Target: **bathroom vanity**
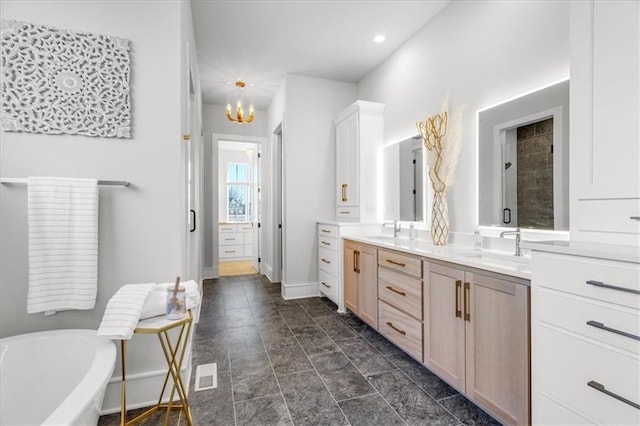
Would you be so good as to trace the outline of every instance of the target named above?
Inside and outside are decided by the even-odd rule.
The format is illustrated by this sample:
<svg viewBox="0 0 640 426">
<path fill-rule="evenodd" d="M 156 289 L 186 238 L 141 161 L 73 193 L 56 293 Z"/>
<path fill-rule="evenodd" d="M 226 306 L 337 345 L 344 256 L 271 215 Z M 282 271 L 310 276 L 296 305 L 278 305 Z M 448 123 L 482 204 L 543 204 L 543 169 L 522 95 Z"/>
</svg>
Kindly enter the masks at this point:
<svg viewBox="0 0 640 426">
<path fill-rule="evenodd" d="M 487 251 L 476 251 L 460 246 L 433 246 L 430 242 L 378 235 L 369 237 L 345 237 L 343 254 L 345 303 L 347 308 L 404 351 L 505 424 L 530 424 L 530 296 L 529 285 L 531 276 L 529 258 L 517 259 L 510 255 Z"/>
</svg>

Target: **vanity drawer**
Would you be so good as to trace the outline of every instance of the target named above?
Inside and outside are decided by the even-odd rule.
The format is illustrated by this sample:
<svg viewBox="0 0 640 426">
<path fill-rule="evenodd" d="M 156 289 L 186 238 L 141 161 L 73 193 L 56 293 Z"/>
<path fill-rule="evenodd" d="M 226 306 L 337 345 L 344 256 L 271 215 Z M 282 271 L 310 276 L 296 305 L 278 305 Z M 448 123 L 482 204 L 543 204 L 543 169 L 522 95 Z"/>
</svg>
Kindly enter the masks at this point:
<svg viewBox="0 0 640 426">
<path fill-rule="evenodd" d="M 219 251 L 219 258 L 226 258 L 243 257 L 244 253 L 244 245 L 229 245 L 227 246 L 220 246 Z"/>
<path fill-rule="evenodd" d="M 333 225 L 319 224 L 318 227 L 318 235 L 321 236 L 328 237 L 337 238 L 339 234 L 339 230 L 337 226 Z"/>
<path fill-rule="evenodd" d="M 418 278 L 422 278 L 422 262 L 419 258 L 395 252 L 383 250 L 378 250 L 378 264 L 382 266 L 403 272 L 414 276 Z"/>
<path fill-rule="evenodd" d="M 577 257 L 567 255 L 547 253 L 536 253 L 532 260 L 532 269 L 537 272 L 534 279 L 537 286 L 553 288 L 562 291 L 637 309 L 640 309 L 640 264 L 621 262 L 601 259 Z M 589 281 L 595 284 L 601 283 L 620 288 L 614 289 L 586 283 Z"/>
<path fill-rule="evenodd" d="M 218 231 L 222 233 L 231 232 L 237 232 L 237 225 L 225 224 L 220 224 L 219 227 Z"/>
<path fill-rule="evenodd" d="M 633 234 L 637 238 L 640 233 L 640 220 L 631 219 L 631 218 L 640 216 L 640 200 L 636 199 L 613 199 L 605 200 L 601 199 L 589 200 L 584 199 L 577 201 L 580 214 L 576 216 L 576 228 L 581 231 L 609 232 L 629 234 Z"/>
<path fill-rule="evenodd" d="M 320 269 L 325 271 L 335 276 L 339 275 L 338 274 L 338 252 L 322 247 L 318 247 L 318 264 Z"/>
<path fill-rule="evenodd" d="M 378 303 L 379 319 L 379 332 L 415 358 L 422 362 L 423 358 L 422 356 L 423 340 L 422 322 L 411 317 L 405 313 L 382 301 Z"/>
<path fill-rule="evenodd" d="M 627 350 L 636 354 L 640 354 L 640 340 L 636 340 L 632 336 L 640 337 L 640 311 L 576 296 L 546 288 L 540 288 L 537 293 L 536 305 L 539 317 L 545 322 L 567 331 L 579 334 L 588 338 Z M 616 330 L 631 335 L 625 335 L 616 332 Z"/>
<path fill-rule="evenodd" d="M 337 298 L 338 289 L 336 277 L 330 274 L 323 270 L 319 270 L 319 288 L 320 292 L 335 302 Z"/>
<path fill-rule="evenodd" d="M 356 220 L 359 218 L 359 214 L 358 207 L 337 207 L 336 210 L 336 218 L 339 220 Z"/>
<path fill-rule="evenodd" d="M 337 251 L 339 249 L 338 246 L 338 239 L 336 238 L 327 237 L 322 235 L 319 235 L 319 246 L 322 247 Z"/>
<path fill-rule="evenodd" d="M 588 385 L 592 381 L 603 385 L 607 391 L 612 392 L 636 404 L 640 404 L 640 387 L 637 380 L 640 375 L 640 358 L 627 352 L 611 350 L 604 346 L 592 343 L 570 334 L 542 325 L 539 328 L 539 343 L 548 349 L 538 355 L 536 372 L 533 378 L 533 386 L 536 393 L 546 394 L 557 400 L 563 401 L 568 407 L 594 420 L 598 424 L 640 424 L 640 410 L 611 396 L 599 391 Z"/>
<path fill-rule="evenodd" d="M 244 240 L 243 234 L 237 232 L 231 233 L 230 231 L 219 236 L 219 245 L 242 245 Z"/>
<path fill-rule="evenodd" d="M 378 295 L 380 299 L 422 321 L 422 281 L 384 268 L 379 268 L 378 275 Z"/>
</svg>

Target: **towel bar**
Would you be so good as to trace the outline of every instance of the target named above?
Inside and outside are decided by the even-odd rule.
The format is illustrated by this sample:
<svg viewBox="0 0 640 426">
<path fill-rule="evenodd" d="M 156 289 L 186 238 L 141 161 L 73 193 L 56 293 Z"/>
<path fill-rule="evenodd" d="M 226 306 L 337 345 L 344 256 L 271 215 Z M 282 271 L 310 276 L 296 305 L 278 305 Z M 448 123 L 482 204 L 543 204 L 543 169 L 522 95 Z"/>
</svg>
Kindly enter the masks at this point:
<svg viewBox="0 0 640 426">
<path fill-rule="evenodd" d="M 127 187 L 131 184 L 129 181 L 125 181 L 103 180 L 98 180 L 98 185 L 107 186 L 123 186 Z M 28 179 L 24 178 L 0 178 L 0 183 L 5 184 L 26 184 Z"/>
</svg>

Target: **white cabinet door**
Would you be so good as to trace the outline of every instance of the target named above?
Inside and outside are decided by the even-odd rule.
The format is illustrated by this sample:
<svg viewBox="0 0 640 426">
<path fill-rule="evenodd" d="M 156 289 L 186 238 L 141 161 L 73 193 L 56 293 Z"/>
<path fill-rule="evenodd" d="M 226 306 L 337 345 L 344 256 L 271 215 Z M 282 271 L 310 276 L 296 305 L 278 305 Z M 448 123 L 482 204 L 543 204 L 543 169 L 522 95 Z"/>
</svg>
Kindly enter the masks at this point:
<svg viewBox="0 0 640 426">
<path fill-rule="evenodd" d="M 358 113 L 356 112 L 339 122 L 336 126 L 336 183 L 337 187 L 336 194 L 336 206 L 340 207 L 351 206 L 357 206 L 359 197 L 358 190 L 359 186 L 358 181 L 359 156 L 358 125 Z"/>
<path fill-rule="evenodd" d="M 597 0 L 571 2 L 571 187 L 572 199 L 571 230 L 573 239 L 632 245 L 640 242 L 640 220 L 632 218 L 640 216 L 640 2 L 635 0 L 607 1 Z"/>
</svg>

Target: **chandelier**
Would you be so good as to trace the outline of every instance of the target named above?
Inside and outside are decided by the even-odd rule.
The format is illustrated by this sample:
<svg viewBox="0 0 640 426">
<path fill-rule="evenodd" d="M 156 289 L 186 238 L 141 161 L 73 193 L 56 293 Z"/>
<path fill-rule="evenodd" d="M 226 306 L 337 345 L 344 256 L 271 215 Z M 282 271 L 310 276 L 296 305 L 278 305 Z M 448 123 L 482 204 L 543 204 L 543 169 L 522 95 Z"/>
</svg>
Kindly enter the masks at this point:
<svg viewBox="0 0 640 426">
<path fill-rule="evenodd" d="M 249 113 L 248 117 L 245 117 L 245 113 L 243 109 L 242 103 L 244 96 L 244 89 L 246 85 L 244 81 L 239 80 L 235 82 L 237 98 L 236 104 L 235 117 L 233 113 L 231 103 L 227 103 L 226 112 L 226 116 L 229 121 L 234 122 L 241 124 L 246 123 L 251 123 L 254 118 L 254 108 L 252 104 L 249 105 Z"/>
</svg>

